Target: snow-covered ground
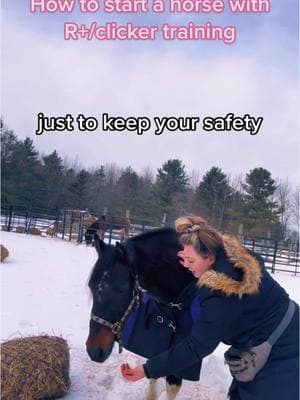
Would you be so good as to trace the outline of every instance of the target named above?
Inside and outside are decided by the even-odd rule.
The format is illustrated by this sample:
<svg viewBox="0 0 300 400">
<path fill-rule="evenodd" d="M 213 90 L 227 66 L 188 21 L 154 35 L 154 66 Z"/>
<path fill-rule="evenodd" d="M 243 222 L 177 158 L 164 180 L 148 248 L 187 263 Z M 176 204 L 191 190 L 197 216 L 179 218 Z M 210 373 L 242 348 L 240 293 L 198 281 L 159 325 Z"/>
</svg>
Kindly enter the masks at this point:
<svg viewBox="0 0 300 400">
<path fill-rule="evenodd" d="M 91 269 L 97 257 L 93 248 L 57 239 L 7 232 L 1 232 L 1 242 L 10 252 L 9 258 L 1 264 L 2 287 L 1 302 L 1 340 L 7 340 L 15 337 L 42 334 L 61 335 L 69 342 L 71 357 L 71 378 L 72 384 L 70 392 L 65 398 L 69 400 L 87 400 L 91 399 L 112 400 L 143 400 L 148 384 L 146 379 L 135 383 L 129 383 L 123 380 L 119 371 L 120 364 L 125 361 L 131 364 L 141 363 L 143 359 L 124 350 L 119 356 L 117 345 L 110 358 L 103 364 L 93 363 L 85 352 L 85 343 L 88 333 L 91 300 L 87 283 Z M 199 382 L 184 382 L 182 389 L 177 400 L 225 400 L 228 387 L 231 379 L 223 360 L 225 346 L 220 345 L 213 354 L 205 359 Z M 288 274 L 276 274 L 275 277 L 295 301 L 300 301 L 299 278 Z M 159 390 L 161 400 L 165 399 L 164 380 L 160 379 Z"/>
</svg>

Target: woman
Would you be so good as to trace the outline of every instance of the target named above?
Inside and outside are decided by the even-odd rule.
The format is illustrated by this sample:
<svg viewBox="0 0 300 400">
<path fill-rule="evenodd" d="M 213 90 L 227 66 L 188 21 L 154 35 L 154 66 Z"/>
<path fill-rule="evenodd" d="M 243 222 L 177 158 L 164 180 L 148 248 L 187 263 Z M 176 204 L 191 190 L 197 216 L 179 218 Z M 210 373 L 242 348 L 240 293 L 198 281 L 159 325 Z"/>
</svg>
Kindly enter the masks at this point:
<svg viewBox="0 0 300 400">
<path fill-rule="evenodd" d="M 168 350 L 135 368 L 131 368 L 126 364 L 121 365 L 121 371 L 125 379 L 135 381 L 144 377 L 155 378 L 175 374 L 179 370 L 194 364 L 214 351 L 220 342 L 232 346 L 225 356 L 231 372 L 234 378 L 228 393 L 231 400 L 284 400 L 299 400 L 299 306 L 289 300 L 289 296 L 279 284 L 266 271 L 262 259 L 242 246 L 237 239 L 227 236 L 222 236 L 205 222 L 202 218 L 194 216 L 178 218 L 175 223 L 183 248 L 178 255 L 182 261 L 182 265 L 190 270 L 198 280 L 201 309 L 199 319 L 194 323 L 190 336 Z"/>
</svg>

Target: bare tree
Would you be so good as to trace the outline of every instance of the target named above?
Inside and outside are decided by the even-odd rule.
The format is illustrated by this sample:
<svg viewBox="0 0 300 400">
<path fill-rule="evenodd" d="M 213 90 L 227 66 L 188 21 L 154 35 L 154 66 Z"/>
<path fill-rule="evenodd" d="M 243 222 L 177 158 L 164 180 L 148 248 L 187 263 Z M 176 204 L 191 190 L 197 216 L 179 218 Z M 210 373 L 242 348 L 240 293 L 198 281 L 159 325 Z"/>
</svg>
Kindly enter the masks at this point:
<svg viewBox="0 0 300 400">
<path fill-rule="evenodd" d="M 140 177 L 151 184 L 153 184 L 155 181 L 155 173 L 154 173 L 152 168 L 148 166 L 144 168 L 143 168 L 140 174 Z"/>
<path fill-rule="evenodd" d="M 242 174 L 231 176 L 229 174 L 228 182 L 232 190 L 229 201 L 227 205 L 228 209 L 227 212 L 227 218 L 225 226 L 228 230 L 236 234 L 243 231 L 243 225 L 240 219 L 240 210 L 242 198 L 243 190 L 243 185 L 245 178 Z"/>
<path fill-rule="evenodd" d="M 291 197 L 291 188 L 288 179 L 284 180 L 280 180 L 275 183 L 277 187 L 274 196 L 275 200 L 278 205 L 278 209 L 280 222 L 282 229 L 283 236 L 285 237 L 288 229 L 288 225 L 291 217 L 292 209 L 292 204 L 290 199 Z"/>
<path fill-rule="evenodd" d="M 224 188 L 224 191 L 222 192 L 221 203 L 219 221 L 218 225 L 218 229 L 222 230 L 224 223 L 224 217 L 226 209 L 228 206 L 228 202 L 230 195 L 231 197 L 233 193 L 232 184 L 231 186 L 232 178 L 230 173 L 226 178 L 228 183 Z"/>
<path fill-rule="evenodd" d="M 292 195 L 291 202 L 291 220 L 292 222 L 295 226 L 299 235 L 300 229 L 300 185 L 298 185 Z"/>
<path fill-rule="evenodd" d="M 105 181 L 103 191 L 103 197 L 104 207 L 108 209 L 108 213 L 112 215 L 114 215 L 116 211 L 116 184 L 121 175 L 121 168 L 115 163 L 108 163 L 104 165 Z M 99 212 L 101 211 L 100 209 Z"/>
<path fill-rule="evenodd" d="M 193 169 L 189 175 L 189 184 L 191 188 L 195 191 L 199 185 L 201 181 L 202 177 L 202 175 L 199 170 Z"/>
</svg>

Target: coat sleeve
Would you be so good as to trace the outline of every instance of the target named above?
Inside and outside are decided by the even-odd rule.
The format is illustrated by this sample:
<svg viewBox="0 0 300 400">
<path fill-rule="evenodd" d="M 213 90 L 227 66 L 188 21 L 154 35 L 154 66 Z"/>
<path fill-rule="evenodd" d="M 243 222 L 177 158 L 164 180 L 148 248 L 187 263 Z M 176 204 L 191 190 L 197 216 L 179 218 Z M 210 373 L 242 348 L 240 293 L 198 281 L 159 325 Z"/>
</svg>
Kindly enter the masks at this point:
<svg viewBox="0 0 300 400">
<path fill-rule="evenodd" d="M 160 377 L 176 374 L 176 372 L 188 367 L 202 360 L 202 358 L 213 352 L 229 329 L 233 319 L 232 305 L 231 298 L 212 296 L 201 302 L 201 308 L 200 317 L 193 325 L 190 335 L 168 350 L 148 360 L 144 365 L 144 370 L 147 377 L 156 379 Z"/>
</svg>

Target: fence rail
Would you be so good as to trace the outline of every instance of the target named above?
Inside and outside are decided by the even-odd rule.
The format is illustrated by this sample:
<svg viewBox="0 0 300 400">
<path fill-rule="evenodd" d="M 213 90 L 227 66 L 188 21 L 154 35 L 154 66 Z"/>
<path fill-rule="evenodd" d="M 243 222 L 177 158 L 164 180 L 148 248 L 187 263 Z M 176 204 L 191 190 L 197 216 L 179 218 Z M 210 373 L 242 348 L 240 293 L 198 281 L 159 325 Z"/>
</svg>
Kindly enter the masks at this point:
<svg viewBox="0 0 300 400">
<path fill-rule="evenodd" d="M 95 220 L 95 216 L 93 216 L 86 211 L 78 210 L 66 210 L 26 209 L 22 207 L 10 207 L 1 207 L 1 229 L 14 232 L 40 234 L 44 236 L 58 237 L 64 240 L 75 240 L 79 243 L 84 243 L 86 230 L 91 225 L 91 221 Z M 299 261 L 299 242 L 281 242 L 270 238 L 258 237 L 239 237 L 240 241 L 248 248 L 261 255 L 264 259 L 266 267 L 273 273 L 277 271 L 287 272 L 299 276 L 300 272 Z M 103 239 L 109 243 L 116 241 L 122 241 L 128 238 L 150 230 L 162 227 L 165 224 L 150 221 L 130 219 L 130 230 L 127 225 L 120 223 L 106 223 L 106 228 L 103 234 Z"/>
<path fill-rule="evenodd" d="M 293 273 L 293 274 L 297 275 L 300 273 L 299 264 L 299 242 L 292 242 L 288 243 L 282 242 L 269 238 L 255 238 L 243 237 L 245 238 L 240 238 L 244 245 L 246 247 L 257 253 L 262 256 L 265 262 L 266 268 L 270 270 L 273 273 L 277 271 Z"/>
<path fill-rule="evenodd" d="M 11 206 L 12 207 L 1 207 L 1 227 L 9 231 L 15 230 L 19 227 L 19 231 L 23 230 L 25 233 L 29 233 L 32 228 L 44 230 L 54 225 L 59 218 L 59 211 L 55 210 L 41 209 L 28 209 L 20 207 L 16 208 Z"/>
</svg>

